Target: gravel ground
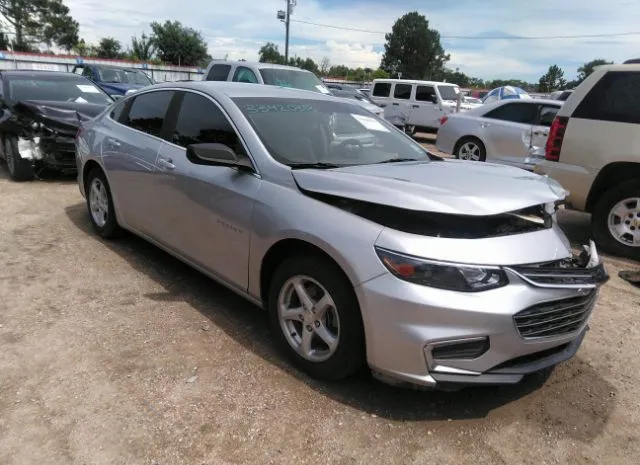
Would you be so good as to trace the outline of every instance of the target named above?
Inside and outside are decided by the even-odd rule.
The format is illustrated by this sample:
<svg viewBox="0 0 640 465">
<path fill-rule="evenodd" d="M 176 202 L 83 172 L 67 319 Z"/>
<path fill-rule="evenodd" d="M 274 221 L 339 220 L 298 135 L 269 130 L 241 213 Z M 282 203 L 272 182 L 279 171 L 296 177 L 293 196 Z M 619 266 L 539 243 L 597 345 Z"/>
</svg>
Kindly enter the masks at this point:
<svg viewBox="0 0 640 465">
<path fill-rule="evenodd" d="M 318 383 L 291 369 L 273 348 L 264 313 L 149 244 L 133 237 L 105 243 L 92 234 L 86 210 L 74 180 L 58 178 L 23 184 L 9 182 L 0 167 L 0 446 L 0 465 L 137 464 L 421 464 L 632 464 L 640 457 L 640 363 L 633 353 L 640 344 L 640 329 L 637 316 L 640 291 L 617 278 L 617 271 L 634 264 L 606 258 L 612 278 L 603 290 L 589 334 L 575 359 L 559 366 L 549 379 L 534 378 L 516 387 L 470 389 L 455 393 L 415 392 L 389 387 L 367 378 L 336 385 Z M 574 241 L 585 240 L 587 219 L 584 215 L 562 212 L 562 221 Z"/>
</svg>

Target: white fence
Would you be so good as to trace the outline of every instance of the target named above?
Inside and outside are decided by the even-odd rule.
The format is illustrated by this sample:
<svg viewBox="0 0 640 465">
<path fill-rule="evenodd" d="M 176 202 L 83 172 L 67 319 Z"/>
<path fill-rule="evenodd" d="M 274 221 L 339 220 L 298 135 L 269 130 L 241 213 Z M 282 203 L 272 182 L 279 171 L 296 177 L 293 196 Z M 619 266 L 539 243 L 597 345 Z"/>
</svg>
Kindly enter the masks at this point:
<svg viewBox="0 0 640 465">
<path fill-rule="evenodd" d="M 140 69 L 147 73 L 151 78 L 158 82 L 162 82 L 182 80 L 201 80 L 204 70 L 196 67 L 183 67 L 168 65 L 156 65 L 135 61 L 64 55 L 54 55 L 34 53 L 4 51 L 0 51 L 0 70 L 25 69 L 29 70 L 72 71 L 76 64 L 96 64 L 118 66 Z"/>
</svg>

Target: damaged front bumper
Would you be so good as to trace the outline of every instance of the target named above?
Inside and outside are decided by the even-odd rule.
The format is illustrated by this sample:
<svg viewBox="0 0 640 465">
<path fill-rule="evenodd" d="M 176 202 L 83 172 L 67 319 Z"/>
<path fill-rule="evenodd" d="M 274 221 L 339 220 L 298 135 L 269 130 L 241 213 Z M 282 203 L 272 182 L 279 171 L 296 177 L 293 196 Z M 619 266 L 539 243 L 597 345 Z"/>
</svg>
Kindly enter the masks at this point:
<svg viewBox="0 0 640 465">
<path fill-rule="evenodd" d="M 71 136 L 51 135 L 49 136 L 34 136 L 30 138 L 18 137 L 18 151 L 22 159 L 30 160 L 32 164 L 35 168 L 46 168 L 68 172 L 75 172 L 77 168 L 75 160 L 75 153 L 74 138 Z"/>
<path fill-rule="evenodd" d="M 510 384 L 519 382 L 525 375 L 548 368 L 572 357 L 580 347 L 597 300 L 598 288 L 609 279 L 592 242 L 582 253 L 567 259 L 541 264 L 501 267 L 508 277 L 508 285 L 482 292 L 455 292 L 402 281 L 388 272 L 357 287 L 357 294 L 363 308 L 367 338 L 367 357 L 374 375 L 386 383 L 434 388 L 483 384 Z"/>
</svg>

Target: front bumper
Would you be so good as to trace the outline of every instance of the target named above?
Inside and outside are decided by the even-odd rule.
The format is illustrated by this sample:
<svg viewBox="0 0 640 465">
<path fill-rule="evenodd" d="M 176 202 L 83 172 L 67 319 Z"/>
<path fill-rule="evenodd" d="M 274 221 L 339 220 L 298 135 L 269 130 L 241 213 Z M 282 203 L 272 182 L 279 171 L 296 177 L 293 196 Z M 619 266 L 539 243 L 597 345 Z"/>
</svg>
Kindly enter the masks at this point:
<svg viewBox="0 0 640 465">
<path fill-rule="evenodd" d="M 596 284 L 575 285 L 566 280 L 561 284 L 543 284 L 512 268 L 505 268 L 510 284 L 504 287 L 479 293 L 454 292 L 408 283 L 386 273 L 357 287 L 356 291 L 362 307 L 366 335 L 368 363 L 376 377 L 393 384 L 406 384 L 437 388 L 453 383 L 460 385 L 487 384 L 511 384 L 519 382 L 525 375 L 544 369 L 571 358 L 580 347 L 597 298 L 598 287 L 609 278 L 600 264 L 592 270 Z M 523 327 L 529 322 L 543 321 L 545 313 L 559 305 L 560 310 L 553 310 L 553 318 L 574 314 L 578 309 L 570 307 L 576 299 L 581 299 L 580 315 L 566 331 L 555 330 L 540 337 L 528 337 Z M 486 349 L 480 355 L 439 358 L 434 355 L 434 348 L 483 339 L 487 340 Z M 521 316 L 532 310 L 540 309 L 538 320 L 529 320 L 522 323 Z"/>
</svg>

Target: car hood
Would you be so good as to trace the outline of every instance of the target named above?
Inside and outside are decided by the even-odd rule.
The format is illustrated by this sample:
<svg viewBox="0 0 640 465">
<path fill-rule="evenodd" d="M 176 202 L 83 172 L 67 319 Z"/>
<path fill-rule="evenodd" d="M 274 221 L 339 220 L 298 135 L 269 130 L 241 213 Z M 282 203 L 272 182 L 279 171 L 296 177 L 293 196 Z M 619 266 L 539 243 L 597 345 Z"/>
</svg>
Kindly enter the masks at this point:
<svg viewBox="0 0 640 465">
<path fill-rule="evenodd" d="M 563 200 L 568 192 L 554 180 L 517 168 L 504 165 L 454 160 L 420 162 L 405 162 L 394 164 L 373 164 L 325 170 L 311 169 L 302 169 L 291 171 L 296 182 L 302 190 L 410 210 L 463 215 L 484 216 L 516 211 L 530 206 Z"/>
</svg>

